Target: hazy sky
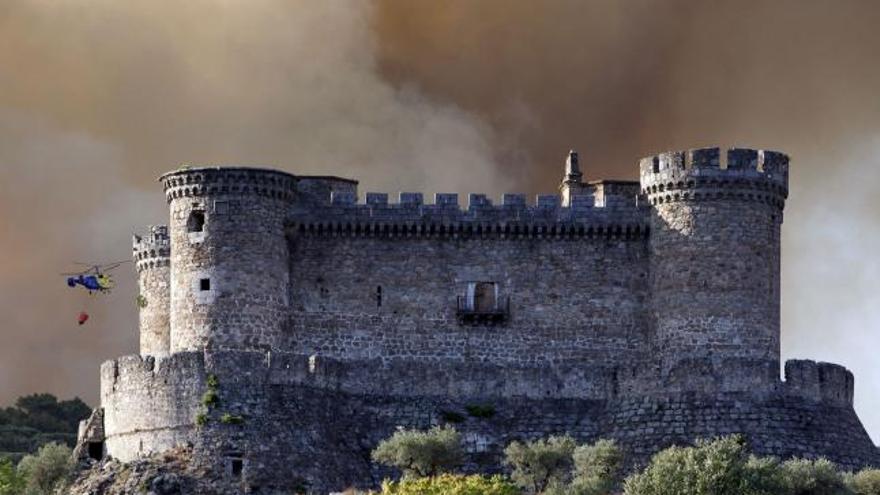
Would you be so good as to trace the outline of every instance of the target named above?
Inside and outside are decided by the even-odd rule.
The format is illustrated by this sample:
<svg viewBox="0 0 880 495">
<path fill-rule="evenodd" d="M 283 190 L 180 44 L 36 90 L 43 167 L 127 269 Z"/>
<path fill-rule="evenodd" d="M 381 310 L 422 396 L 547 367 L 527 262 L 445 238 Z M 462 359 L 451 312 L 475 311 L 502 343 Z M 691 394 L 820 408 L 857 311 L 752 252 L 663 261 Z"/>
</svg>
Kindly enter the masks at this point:
<svg viewBox="0 0 880 495">
<path fill-rule="evenodd" d="M 741 145 L 783 150 L 792 156 L 792 191 L 784 227 L 783 355 L 841 362 L 856 373 L 856 407 L 875 439 L 880 439 L 880 369 L 873 355 L 880 346 L 880 195 L 880 65 L 875 60 L 880 43 L 880 1 L 802 0 L 708 2 L 672 0 L 523 1 L 509 0 L 388 1 L 188 0 L 3 0 L 0 4 L 0 302 L 0 404 L 27 392 L 46 391 L 96 402 L 100 361 L 137 350 L 134 271 L 125 266 L 118 274 L 120 290 L 108 296 L 89 297 L 67 289 L 58 273 L 72 268 L 72 261 L 111 261 L 130 257 L 130 234 L 166 220 L 167 210 L 156 176 L 183 163 L 269 164 L 292 172 L 346 175 L 361 179 L 362 191 L 545 192 L 556 191 L 566 150 L 579 148 L 588 178 L 636 178 L 637 158 L 663 150 L 711 145 Z M 80 328 L 74 319 L 85 308 L 93 318 Z"/>
</svg>

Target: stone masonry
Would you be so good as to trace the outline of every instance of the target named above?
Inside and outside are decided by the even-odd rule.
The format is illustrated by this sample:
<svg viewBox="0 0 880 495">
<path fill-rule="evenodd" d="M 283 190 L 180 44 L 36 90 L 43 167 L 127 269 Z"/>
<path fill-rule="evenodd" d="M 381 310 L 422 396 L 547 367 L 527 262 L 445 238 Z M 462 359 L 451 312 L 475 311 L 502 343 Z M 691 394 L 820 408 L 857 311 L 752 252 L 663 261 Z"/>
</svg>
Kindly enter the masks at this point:
<svg viewBox="0 0 880 495">
<path fill-rule="evenodd" d="M 559 195 L 541 195 L 530 205 L 522 194 L 505 194 L 497 206 L 482 194 L 470 194 L 463 209 L 456 194 L 437 194 L 431 204 L 419 193 L 401 193 L 395 203 L 386 194 L 368 193 L 358 202 L 357 181 L 334 177 L 298 176 L 272 170 L 237 167 L 184 168 L 162 176 L 171 222 L 133 240 L 139 278 L 141 353 L 104 363 L 101 369 L 101 407 L 83 428 L 87 450 L 127 461 L 182 446 L 193 448 L 195 460 L 251 493 L 339 491 L 349 486 L 375 487 L 388 472 L 370 462 L 369 452 L 399 426 L 422 428 L 451 421 L 466 435 L 469 470 L 498 471 L 504 445 L 513 440 L 569 433 L 584 441 L 614 437 L 625 447 L 631 465 L 643 463 L 658 449 L 704 437 L 742 432 L 757 453 L 781 456 L 827 457 L 848 468 L 880 464 L 880 455 L 853 411 L 853 374 L 838 365 L 797 360 L 786 363 L 780 380 L 780 235 L 788 183 L 788 156 L 772 151 L 706 148 L 647 157 L 640 162 L 640 182 L 584 181 L 576 152 L 569 153 Z"/>
</svg>

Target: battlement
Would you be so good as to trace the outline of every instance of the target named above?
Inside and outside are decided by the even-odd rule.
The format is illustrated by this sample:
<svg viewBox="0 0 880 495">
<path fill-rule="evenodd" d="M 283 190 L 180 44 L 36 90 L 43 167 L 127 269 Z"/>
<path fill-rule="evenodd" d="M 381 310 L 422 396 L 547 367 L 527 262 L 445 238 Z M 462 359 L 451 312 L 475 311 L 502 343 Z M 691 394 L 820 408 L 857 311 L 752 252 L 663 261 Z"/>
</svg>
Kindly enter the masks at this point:
<svg viewBox="0 0 880 495">
<path fill-rule="evenodd" d="M 598 204 L 594 196 L 576 196 L 570 206 L 562 206 L 560 196 L 554 194 L 538 195 L 532 205 L 528 203 L 525 194 L 504 194 L 497 206 L 486 194 L 468 194 L 466 207 L 462 209 L 458 193 L 436 193 L 432 204 L 426 203 L 422 192 L 400 192 L 396 202 L 389 201 L 388 193 L 367 192 L 362 203 L 357 202 L 356 194 L 333 192 L 330 206 L 292 216 L 294 227 L 301 233 L 325 233 L 330 234 L 412 236 L 543 237 L 549 238 L 583 236 L 642 236 L 648 231 L 646 210 L 640 207 L 634 192 L 629 201 L 621 199 Z M 625 183 L 609 184 L 608 190 L 627 190 Z"/>
<path fill-rule="evenodd" d="M 724 162 L 719 148 L 712 147 L 680 151 L 671 151 L 640 159 L 640 179 L 642 190 L 652 204 L 660 204 L 668 202 L 731 199 L 749 200 L 771 204 L 782 208 L 788 192 L 789 157 L 776 151 L 735 148 L 727 149 Z"/>
<path fill-rule="evenodd" d="M 133 257 L 138 271 L 159 266 L 168 266 L 170 261 L 170 239 L 167 225 L 157 225 L 155 226 L 149 226 L 147 234 L 142 236 L 136 235 L 133 236 Z"/>
<path fill-rule="evenodd" d="M 788 360 L 785 365 L 785 387 L 788 394 L 804 398 L 817 402 L 824 402 L 840 406 L 852 406 L 854 393 L 854 378 L 852 373 L 844 367 L 836 364 L 806 360 Z"/>
<path fill-rule="evenodd" d="M 288 201 L 293 199 L 296 189 L 297 177 L 291 174 L 273 169 L 242 167 L 198 167 L 194 168 L 182 168 L 162 175 L 158 179 L 163 185 L 167 201 L 184 197 L 196 197 L 210 195 L 253 195 L 274 198 Z"/>
</svg>

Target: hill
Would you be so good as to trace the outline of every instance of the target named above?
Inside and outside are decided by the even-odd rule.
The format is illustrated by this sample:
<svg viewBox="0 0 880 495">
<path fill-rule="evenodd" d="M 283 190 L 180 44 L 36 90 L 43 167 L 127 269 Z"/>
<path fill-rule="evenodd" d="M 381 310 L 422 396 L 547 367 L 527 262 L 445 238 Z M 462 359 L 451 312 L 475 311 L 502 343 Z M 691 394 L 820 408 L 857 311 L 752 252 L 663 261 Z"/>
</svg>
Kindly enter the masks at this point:
<svg viewBox="0 0 880 495">
<path fill-rule="evenodd" d="M 50 394 L 34 394 L 18 398 L 14 406 L 0 409 L 0 457 L 10 457 L 16 462 L 25 455 L 36 452 L 42 445 L 52 442 L 63 443 L 71 447 L 75 446 L 79 421 L 87 418 L 91 412 L 90 407 L 78 398 L 62 401 Z"/>
</svg>

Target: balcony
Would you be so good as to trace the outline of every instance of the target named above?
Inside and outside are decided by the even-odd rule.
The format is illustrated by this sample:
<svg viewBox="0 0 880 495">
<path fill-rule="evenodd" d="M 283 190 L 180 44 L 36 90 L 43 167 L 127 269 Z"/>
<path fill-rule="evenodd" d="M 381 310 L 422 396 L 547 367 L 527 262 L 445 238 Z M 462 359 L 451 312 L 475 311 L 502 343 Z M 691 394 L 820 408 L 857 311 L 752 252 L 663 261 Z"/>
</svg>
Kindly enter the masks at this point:
<svg viewBox="0 0 880 495">
<path fill-rule="evenodd" d="M 510 312 L 510 297 L 496 299 L 488 301 L 479 301 L 475 304 L 474 299 L 464 296 L 458 296 L 456 316 L 460 323 L 487 324 L 495 324 L 504 322 L 508 319 Z"/>
</svg>

